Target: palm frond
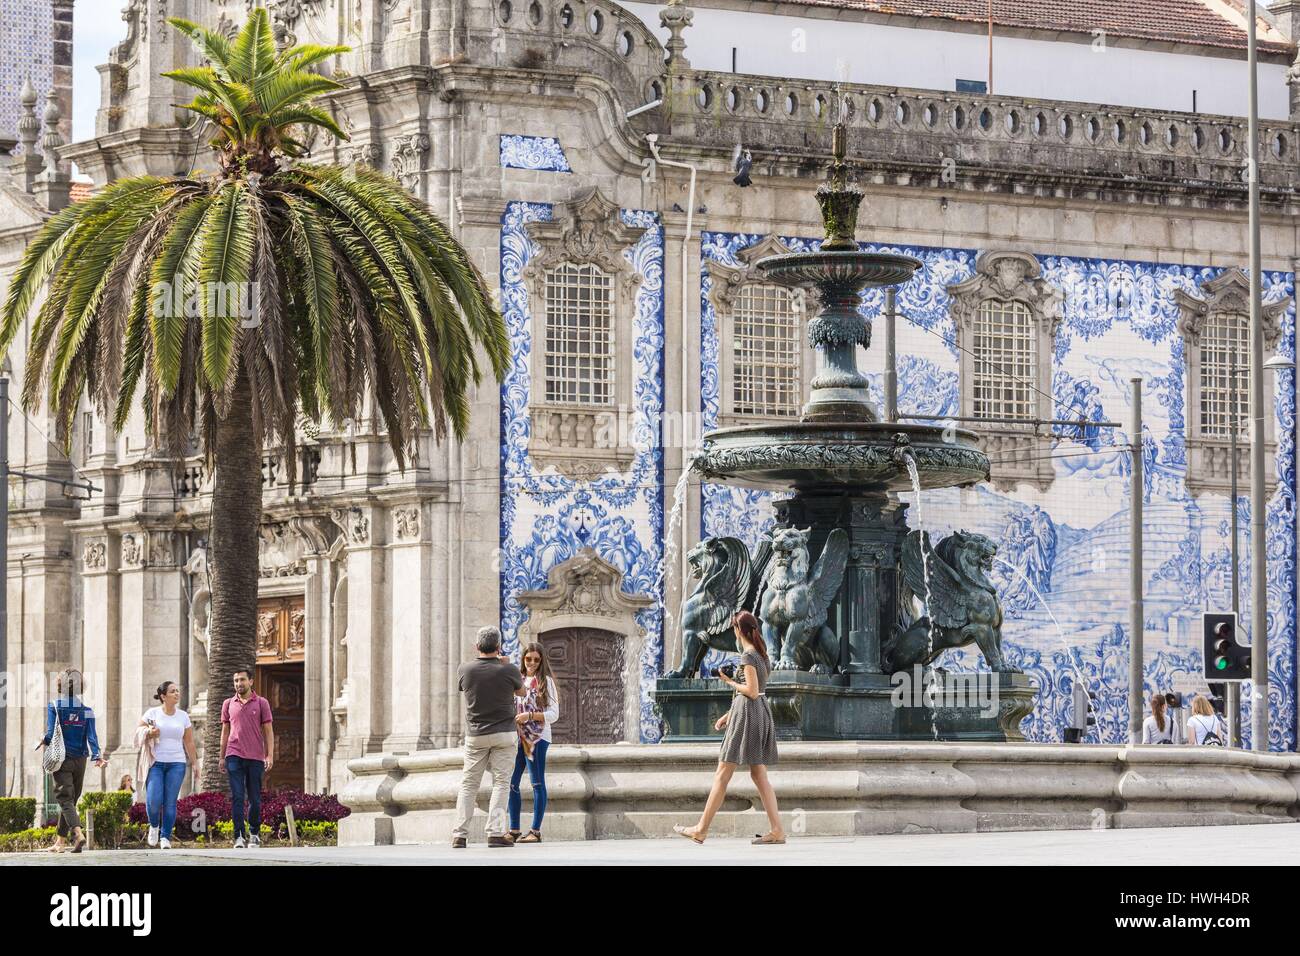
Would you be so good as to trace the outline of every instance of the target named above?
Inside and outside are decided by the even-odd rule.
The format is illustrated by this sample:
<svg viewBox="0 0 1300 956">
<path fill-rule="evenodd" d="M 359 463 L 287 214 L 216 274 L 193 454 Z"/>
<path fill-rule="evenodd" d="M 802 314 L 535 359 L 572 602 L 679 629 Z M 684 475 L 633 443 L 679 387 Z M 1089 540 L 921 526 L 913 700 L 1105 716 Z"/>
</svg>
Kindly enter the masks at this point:
<svg viewBox="0 0 1300 956">
<path fill-rule="evenodd" d="M 265 8 L 259 7 L 250 11 L 249 18 L 231 45 L 229 63 L 231 75 L 236 82 L 251 83 L 262 73 L 273 67 L 277 56 L 270 20 Z"/>
<path fill-rule="evenodd" d="M 249 286 L 255 241 L 250 214 L 246 204 L 247 187 L 239 181 L 225 186 L 218 193 L 211 209 L 205 217 L 202 243 L 203 247 L 199 276 L 203 337 L 202 370 L 210 385 L 223 397 L 227 396 L 234 383 L 237 367 L 231 360 L 237 346 L 243 318 L 239 304 Z"/>
<path fill-rule="evenodd" d="M 215 73 L 224 81 L 229 82 L 233 81 L 229 66 L 231 51 L 230 43 L 224 36 L 183 18 L 170 17 L 167 22 L 184 35 L 190 38 L 196 49 L 211 65 Z"/>
</svg>

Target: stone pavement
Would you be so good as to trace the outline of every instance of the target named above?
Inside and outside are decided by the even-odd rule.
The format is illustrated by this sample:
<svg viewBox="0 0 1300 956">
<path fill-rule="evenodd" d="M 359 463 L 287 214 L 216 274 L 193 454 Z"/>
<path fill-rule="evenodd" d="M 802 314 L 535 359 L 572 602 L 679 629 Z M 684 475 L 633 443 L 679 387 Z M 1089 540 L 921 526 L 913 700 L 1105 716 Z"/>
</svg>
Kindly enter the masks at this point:
<svg viewBox="0 0 1300 956">
<path fill-rule="evenodd" d="M 1016 865 L 1148 865 L 1188 859 L 1189 850 L 1200 861 L 1247 862 L 1253 865 L 1293 865 L 1300 856 L 1300 826 L 1277 824 L 1248 826 L 896 835 L 843 838 L 793 838 L 784 846 L 752 846 L 741 840 L 717 839 L 698 847 L 687 840 L 610 840 L 543 844 L 491 850 L 481 844 L 454 851 L 448 846 L 412 845 L 380 847 L 266 848 L 255 850 L 96 851 L 78 856 L 36 853 L 0 855 L 0 865 L 84 866 L 89 865 L 400 865 L 621 865 L 763 864 L 768 865 L 949 865 L 966 863 Z"/>
</svg>

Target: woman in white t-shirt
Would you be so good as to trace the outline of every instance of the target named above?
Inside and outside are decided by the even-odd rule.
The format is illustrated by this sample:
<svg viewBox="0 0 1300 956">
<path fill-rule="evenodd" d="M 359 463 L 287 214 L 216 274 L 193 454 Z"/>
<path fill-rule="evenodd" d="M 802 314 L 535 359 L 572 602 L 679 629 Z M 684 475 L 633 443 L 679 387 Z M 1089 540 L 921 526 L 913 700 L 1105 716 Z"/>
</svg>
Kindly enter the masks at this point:
<svg viewBox="0 0 1300 956">
<path fill-rule="evenodd" d="M 1187 722 L 1189 743 L 1200 746 L 1226 746 L 1226 729 L 1220 717 L 1216 714 L 1210 701 L 1204 695 L 1197 695 L 1192 702 L 1192 715 Z"/>
<path fill-rule="evenodd" d="M 1163 693 L 1155 693 L 1151 699 L 1151 714 L 1145 718 L 1142 731 L 1142 744 L 1180 744 L 1184 742 L 1176 725 L 1167 712 L 1167 699 Z"/>
<path fill-rule="evenodd" d="M 164 681 L 154 696 L 160 705 L 151 708 L 142 715 L 137 733 L 148 753 L 150 762 L 145 782 L 146 806 L 149 824 L 148 846 L 161 845 L 161 849 L 169 849 L 177 813 L 177 801 L 189 765 L 197 762 L 192 726 L 188 713 L 179 708 L 180 688 L 174 681 Z"/>
</svg>

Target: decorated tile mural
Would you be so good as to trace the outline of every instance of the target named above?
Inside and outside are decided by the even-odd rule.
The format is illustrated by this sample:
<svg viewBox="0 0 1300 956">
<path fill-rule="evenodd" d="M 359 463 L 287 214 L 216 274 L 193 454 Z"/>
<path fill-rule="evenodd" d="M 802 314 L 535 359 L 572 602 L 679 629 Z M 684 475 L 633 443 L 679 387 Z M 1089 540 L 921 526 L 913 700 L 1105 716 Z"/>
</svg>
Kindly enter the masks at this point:
<svg viewBox="0 0 1300 956">
<path fill-rule="evenodd" d="M 505 168 L 568 173 L 572 171 L 560 142 L 555 137 L 544 137 L 504 134 L 500 136 L 500 165 Z"/>
<path fill-rule="evenodd" d="M 538 250 L 525 228 L 528 222 L 552 220 L 553 208 L 547 204 L 515 202 L 508 205 L 502 219 L 501 244 L 502 307 L 512 343 L 512 361 L 501 389 L 501 623 L 507 653 L 517 649 L 518 629 L 526 614 L 516 597 L 521 591 L 546 587 L 548 569 L 574 555 L 581 547 L 590 547 L 623 572 L 623 591 L 636 594 L 659 594 L 664 530 L 663 454 L 657 443 L 638 450 L 628 471 L 582 483 L 537 468 L 528 454 L 531 332 L 530 302 L 523 280 L 525 269 Z M 635 413 L 642 421 L 658 423 L 663 411 L 663 229 L 653 212 L 622 210 L 624 224 L 644 228 L 640 240 L 622 253 L 641 280 L 635 297 L 633 360 Z M 637 621 L 646 633 L 640 670 L 642 687 L 641 740 L 653 743 L 661 733 L 647 692 L 662 669 L 662 606 L 658 605 L 639 611 Z"/>
<path fill-rule="evenodd" d="M 1052 390 L 1058 418 L 1127 421 L 1130 416 L 1129 378 L 1145 378 L 1143 455 L 1144 459 L 1145 680 L 1147 691 L 1183 689 L 1201 682 L 1200 614 L 1229 607 L 1229 501 L 1213 492 L 1192 496 L 1186 490 L 1184 355 L 1174 291 L 1194 292 L 1221 269 L 1122 261 L 1039 256 L 1044 278 L 1064 293 L 1064 320 L 1056 338 Z M 1031 740 L 1058 741 L 1067 716 L 1072 675 L 1080 672 L 1099 700 L 1098 726 L 1091 740 L 1122 742 L 1126 739 L 1128 666 L 1128 455 L 1124 436 L 1096 426 L 1060 428 L 1052 455 L 1055 478 L 1046 492 L 1022 483 L 1013 496 L 986 487 L 926 492 L 926 528 L 938 536 L 960 529 L 986 534 L 1000 546 L 995 576 L 1005 606 L 1004 647 L 1012 662 L 1034 677 L 1043 690 L 1023 729 Z M 865 250 L 909 253 L 925 266 L 900 292 L 898 338 L 900 411 L 915 414 L 956 414 L 959 406 L 957 352 L 945 288 L 972 275 L 978 250 L 862 245 Z M 1267 508 L 1271 750 L 1296 748 L 1296 477 L 1293 372 L 1274 377 L 1278 487 Z M 719 328 L 710 295 L 709 262 L 737 265 L 736 253 L 761 239 L 758 235 L 705 233 L 701 298 L 702 410 L 706 428 L 715 426 L 719 409 Z M 707 484 L 702 494 L 701 534 L 732 534 L 753 543 L 772 521 L 770 495 Z M 1293 273 L 1267 273 L 1264 285 L 1265 302 L 1295 296 Z M 1249 505 L 1244 487 L 1241 509 L 1242 596 L 1249 595 Z M 861 361 L 879 397 L 884 349 L 877 343 Z M 1295 304 L 1285 313 L 1278 353 L 1295 358 Z M 982 665 L 974 647 L 947 654 L 941 663 L 960 670 Z M 877 290 L 864 294 L 861 312 L 878 317 L 885 297 Z M 783 237 L 792 252 L 816 247 L 815 241 Z M 1249 747 L 1249 692 L 1242 692 L 1244 737 Z M 1243 597 L 1245 628 L 1250 628 L 1248 597 Z"/>
<path fill-rule="evenodd" d="M 50 3 L 31 0 L 0 0 L 0 137 L 17 138 L 17 128 L 21 113 L 19 94 L 25 79 L 30 79 L 39 97 L 37 113 L 39 119 L 44 108 L 44 98 L 53 85 L 53 12 Z"/>
</svg>

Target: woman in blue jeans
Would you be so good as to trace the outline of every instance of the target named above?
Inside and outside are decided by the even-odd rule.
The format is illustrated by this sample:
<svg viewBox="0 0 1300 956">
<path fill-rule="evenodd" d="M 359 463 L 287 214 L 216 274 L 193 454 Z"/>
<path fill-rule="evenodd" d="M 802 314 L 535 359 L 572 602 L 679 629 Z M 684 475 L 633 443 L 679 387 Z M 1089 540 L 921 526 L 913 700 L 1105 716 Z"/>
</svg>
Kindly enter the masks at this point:
<svg viewBox="0 0 1300 956">
<path fill-rule="evenodd" d="M 149 824 L 147 845 L 169 849 L 177 814 L 177 801 L 189 766 L 197 762 L 191 721 L 187 713 L 179 708 L 180 688 L 174 681 L 164 681 L 154 696 L 160 705 L 151 708 L 141 717 L 138 732 L 144 737 L 144 746 L 148 749 L 149 767 L 146 778 L 146 808 Z"/>
<path fill-rule="evenodd" d="M 547 804 L 545 773 L 546 754 L 551 741 L 553 724 L 559 717 L 558 691 L 541 643 L 531 643 L 524 649 L 521 664 L 527 695 L 515 699 L 518 711 L 516 722 L 521 739 L 511 780 L 508 807 L 510 826 L 509 837 L 517 844 L 541 842 L 541 827 Z M 520 822 L 522 799 L 520 784 L 526 767 L 529 773 L 533 796 L 533 815 L 529 833 L 521 837 Z"/>
</svg>

